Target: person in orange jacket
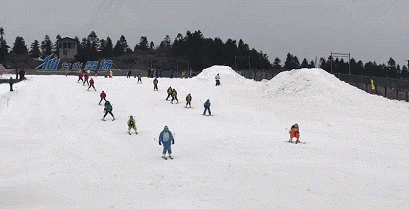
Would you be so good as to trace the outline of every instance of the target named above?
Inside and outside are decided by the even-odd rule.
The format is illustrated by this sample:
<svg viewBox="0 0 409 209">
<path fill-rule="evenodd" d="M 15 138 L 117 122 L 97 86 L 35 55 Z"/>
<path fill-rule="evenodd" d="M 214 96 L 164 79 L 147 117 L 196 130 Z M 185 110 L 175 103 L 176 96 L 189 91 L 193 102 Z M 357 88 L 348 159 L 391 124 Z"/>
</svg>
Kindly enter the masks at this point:
<svg viewBox="0 0 409 209">
<path fill-rule="evenodd" d="M 295 138 L 296 138 L 296 142 L 294 143 L 300 143 L 299 138 L 300 136 L 298 124 L 294 124 L 291 128 L 290 132 L 289 130 L 290 135 L 290 139 L 289 142 L 292 142 L 292 139 Z"/>
</svg>

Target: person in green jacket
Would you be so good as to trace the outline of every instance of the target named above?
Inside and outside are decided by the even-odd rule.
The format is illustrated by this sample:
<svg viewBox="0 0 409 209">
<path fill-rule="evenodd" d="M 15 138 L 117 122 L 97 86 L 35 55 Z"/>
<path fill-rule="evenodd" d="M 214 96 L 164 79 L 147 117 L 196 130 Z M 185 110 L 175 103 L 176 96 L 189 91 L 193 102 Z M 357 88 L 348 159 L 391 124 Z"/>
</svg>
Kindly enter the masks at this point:
<svg viewBox="0 0 409 209">
<path fill-rule="evenodd" d="M 127 123 L 128 125 L 128 132 L 130 136 L 131 134 L 130 132 L 131 128 L 135 130 L 135 134 L 138 134 L 137 131 L 135 123 L 135 119 L 134 121 L 133 116 L 130 116 L 130 118 Z"/>
</svg>

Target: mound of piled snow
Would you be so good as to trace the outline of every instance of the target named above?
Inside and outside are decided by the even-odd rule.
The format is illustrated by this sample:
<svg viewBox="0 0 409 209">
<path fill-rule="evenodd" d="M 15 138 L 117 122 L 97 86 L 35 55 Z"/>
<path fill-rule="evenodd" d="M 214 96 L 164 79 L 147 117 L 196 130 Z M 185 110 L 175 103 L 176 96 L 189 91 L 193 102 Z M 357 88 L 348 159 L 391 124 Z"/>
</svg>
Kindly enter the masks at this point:
<svg viewBox="0 0 409 209">
<path fill-rule="evenodd" d="M 345 101 L 345 97 L 347 97 L 349 101 L 352 97 L 360 97 L 365 93 L 358 89 L 340 80 L 322 69 L 316 68 L 311 69 L 298 69 L 280 73 L 267 83 L 264 87 L 265 92 L 270 96 L 278 97 L 282 97 L 302 99 L 322 99 L 326 101 L 334 101 L 341 102 Z"/>
<path fill-rule="evenodd" d="M 231 67 L 227 66 L 217 66 L 217 65 L 202 70 L 202 72 L 196 76 L 197 79 L 204 80 L 210 80 L 214 81 L 217 74 L 219 74 L 221 83 L 223 86 L 223 83 L 233 83 L 238 81 L 241 82 L 245 81 L 247 79 L 242 76 L 234 71 Z"/>
</svg>

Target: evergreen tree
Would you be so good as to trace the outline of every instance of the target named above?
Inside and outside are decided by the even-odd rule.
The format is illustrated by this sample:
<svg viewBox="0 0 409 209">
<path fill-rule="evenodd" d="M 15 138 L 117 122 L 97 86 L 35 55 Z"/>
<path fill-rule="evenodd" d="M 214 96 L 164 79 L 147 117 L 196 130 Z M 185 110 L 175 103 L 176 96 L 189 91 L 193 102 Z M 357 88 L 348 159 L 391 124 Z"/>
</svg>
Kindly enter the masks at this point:
<svg viewBox="0 0 409 209">
<path fill-rule="evenodd" d="M 98 58 L 98 57 L 99 39 L 94 31 L 91 31 L 86 40 L 86 45 L 85 47 L 88 54 L 89 60 L 93 60 Z"/>
<path fill-rule="evenodd" d="M 29 52 L 29 56 L 32 58 L 39 58 L 41 54 L 40 49 L 39 43 L 36 39 L 31 45 L 31 48 Z"/>
<path fill-rule="evenodd" d="M 185 40 L 182 34 L 180 33 L 178 33 L 174 40 L 173 45 L 174 56 L 177 57 L 183 56 L 186 49 L 185 44 Z"/>
<path fill-rule="evenodd" d="M 314 61 L 311 60 L 308 67 L 311 68 L 315 68 L 315 64 Z"/>
<path fill-rule="evenodd" d="M 301 68 L 300 67 L 300 65 L 297 57 L 292 55 L 293 54 L 288 53 L 287 56 L 285 63 L 284 68 L 288 70 L 297 69 Z"/>
<path fill-rule="evenodd" d="M 107 42 L 106 44 L 106 40 L 102 39 L 100 39 L 99 44 L 99 46 L 97 50 L 98 50 L 99 57 L 106 57 L 103 55 L 103 51 L 106 46 Z"/>
<path fill-rule="evenodd" d="M 307 60 L 305 59 L 307 58 L 304 58 L 302 64 L 301 63 L 301 68 L 309 68 L 309 65 Z"/>
<path fill-rule="evenodd" d="M 114 48 L 113 49 L 113 55 L 116 57 L 123 55 L 125 53 L 123 49 L 122 50 L 121 42 L 118 40 Z"/>
<path fill-rule="evenodd" d="M 121 35 L 119 42 L 120 40 L 120 42 L 122 54 L 128 53 L 131 52 L 126 40 L 125 36 L 123 35 Z"/>
<path fill-rule="evenodd" d="M 101 52 L 101 56 L 104 57 L 104 58 L 113 56 L 113 44 L 111 38 L 108 36 L 106 41 L 104 45 L 102 46 L 100 46 L 101 51 L 99 52 Z"/>
<path fill-rule="evenodd" d="M 46 35 L 44 41 L 42 41 L 41 46 L 41 58 L 43 59 L 52 54 L 52 43 L 48 35 Z"/>
<path fill-rule="evenodd" d="M 163 41 L 160 43 L 159 48 L 161 48 L 170 47 L 171 45 L 171 40 L 169 35 L 166 35 Z"/>
<path fill-rule="evenodd" d="M 152 50 L 154 49 L 154 42 L 152 40 L 150 43 L 149 49 Z"/>
<path fill-rule="evenodd" d="M 21 55 L 28 54 L 28 52 L 27 47 L 23 38 L 24 37 L 17 36 L 14 43 L 12 50 L 12 53 L 19 54 Z"/>
<path fill-rule="evenodd" d="M 281 64 L 280 66 L 281 61 L 277 56 L 274 60 L 273 64 L 273 68 L 276 69 L 281 69 Z"/>
<path fill-rule="evenodd" d="M 53 53 L 57 56 L 59 56 L 59 50 L 58 41 L 62 39 L 59 33 L 56 37 L 56 40 L 53 46 Z"/>
<path fill-rule="evenodd" d="M 407 78 L 409 75 L 408 69 L 404 64 L 402 68 L 401 75 L 400 73 L 401 78 Z"/>
<path fill-rule="evenodd" d="M 1 26 L 0 28 L 0 63 L 2 63 L 5 59 L 7 56 L 9 52 L 8 53 L 8 48 L 10 48 L 7 44 L 6 40 L 4 38 L 5 32 L 4 34 L 4 30 Z"/>
<path fill-rule="evenodd" d="M 145 51 L 149 49 L 148 41 L 146 36 L 141 36 L 140 40 L 139 45 L 140 46 L 142 51 Z"/>
</svg>

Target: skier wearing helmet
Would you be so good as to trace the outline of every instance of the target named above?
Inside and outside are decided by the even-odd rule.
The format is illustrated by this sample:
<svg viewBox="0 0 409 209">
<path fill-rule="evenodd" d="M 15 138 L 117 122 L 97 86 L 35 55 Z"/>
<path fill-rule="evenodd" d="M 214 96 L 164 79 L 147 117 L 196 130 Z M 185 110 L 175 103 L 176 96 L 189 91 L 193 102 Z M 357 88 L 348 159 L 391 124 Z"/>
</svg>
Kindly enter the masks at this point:
<svg viewBox="0 0 409 209">
<path fill-rule="evenodd" d="M 299 138 L 300 136 L 298 124 L 294 124 L 291 128 L 290 132 L 289 130 L 290 136 L 290 141 L 288 142 L 292 142 L 292 139 L 295 138 L 296 138 L 296 142 L 294 143 L 300 143 Z"/>
<path fill-rule="evenodd" d="M 135 130 L 135 134 L 138 134 L 137 131 L 135 120 L 134 120 L 132 115 L 131 114 L 130 118 L 127 123 L 128 125 L 128 131 L 129 135 L 131 135 L 130 130 L 133 129 Z"/>
<path fill-rule="evenodd" d="M 167 159 L 166 155 L 166 151 L 168 153 L 169 157 L 169 158 L 173 159 L 171 155 L 172 154 L 171 145 L 174 144 L 174 138 L 171 132 L 169 131 L 168 126 L 165 126 L 163 131 L 160 133 L 159 138 L 159 145 L 162 145 L 163 143 L 163 150 L 162 154 L 163 154 L 162 158 Z"/>
</svg>

